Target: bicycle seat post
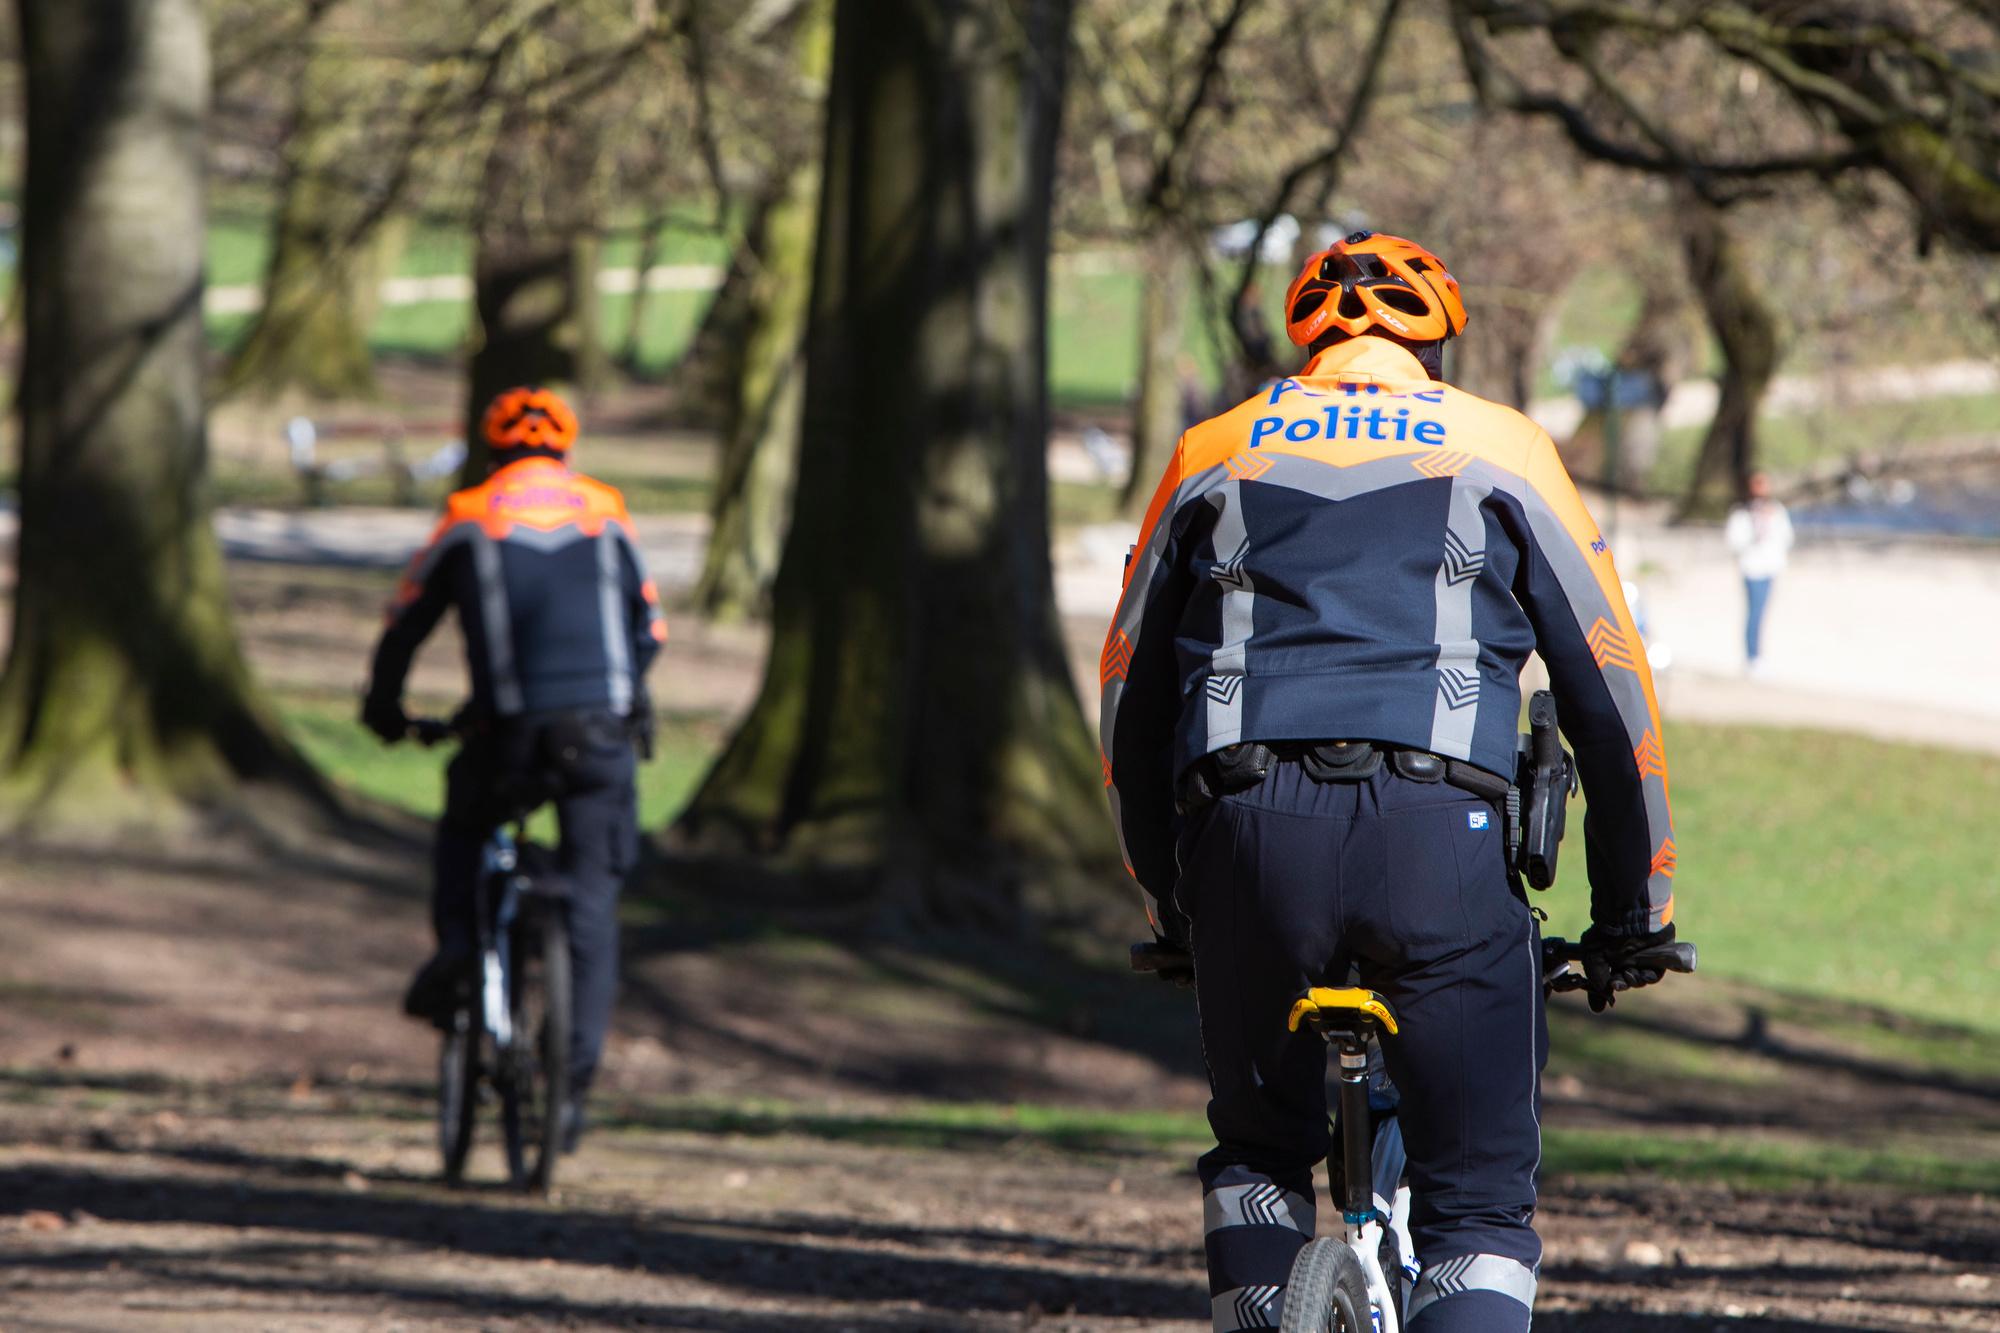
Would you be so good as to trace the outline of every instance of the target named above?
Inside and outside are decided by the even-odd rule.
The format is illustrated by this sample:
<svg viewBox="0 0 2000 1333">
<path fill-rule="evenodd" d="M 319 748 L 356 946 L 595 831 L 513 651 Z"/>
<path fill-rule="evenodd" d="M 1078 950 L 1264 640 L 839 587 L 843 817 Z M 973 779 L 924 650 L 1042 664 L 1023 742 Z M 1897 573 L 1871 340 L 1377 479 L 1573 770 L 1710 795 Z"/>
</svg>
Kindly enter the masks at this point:
<svg viewBox="0 0 2000 1333">
<path fill-rule="evenodd" d="M 1364 989 L 1313 988 L 1295 1002 L 1288 1019 L 1288 1028 L 1296 1033 L 1303 1023 L 1334 1049 L 1338 1057 L 1338 1123 L 1344 1184 L 1341 1202 L 1344 1220 L 1351 1229 L 1365 1226 L 1377 1218 L 1373 1187 L 1373 1135 L 1368 1093 L 1370 1044 L 1379 1031 L 1394 1036 L 1400 1031 L 1396 1017 L 1383 997 Z"/>
<path fill-rule="evenodd" d="M 1345 1196 L 1340 1200 L 1345 1223 L 1359 1227 L 1375 1216 L 1373 1189 L 1373 1147 L 1368 1092 L 1368 1032 L 1350 1030 L 1339 1032 L 1335 1042 L 1339 1066 L 1338 1111 Z"/>
</svg>

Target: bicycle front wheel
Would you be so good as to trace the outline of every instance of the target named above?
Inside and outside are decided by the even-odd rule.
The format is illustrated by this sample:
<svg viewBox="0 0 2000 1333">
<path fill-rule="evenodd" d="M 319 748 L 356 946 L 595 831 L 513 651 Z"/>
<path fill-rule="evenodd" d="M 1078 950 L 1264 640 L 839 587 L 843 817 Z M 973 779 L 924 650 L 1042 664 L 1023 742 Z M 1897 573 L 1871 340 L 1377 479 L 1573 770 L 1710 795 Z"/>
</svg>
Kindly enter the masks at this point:
<svg viewBox="0 0 2000 1333">
<path fill-rule="evenodd" d="M 570 1027 L 573 1001 L 568 936 L 560 905 L 551 903 L 536 913 L 533 946 L 522 950 L 516 967 L 512 1000 L 514 1040 L 502 1109 L 510 1176 L 515 1186 L 535 1193 L 547 1192 L 561 1147 L 563 1112 L 569 1098 Z"/>
<path fill-rule="evenodd" d="M 478 1084 L 480 1075 L 479 1034 L 469 1011 L 462 1007 L 453 1015 L 453 1026 L 445 1033 L 440 1050 L 439 1073 L 438 1133 L 445 1182 L 454 1186 L 462 1182 L 473 1138 L 478 1101 Z"/>
<path fill-rule="evenodd" d="M 1349 1245 L 1333 1238 L 1319 1238 L 1302 1247 L 1292 1267 L 1281 1320 L 1281 1333 L 1370 1333 L 1373 1327 L 1365 1270 Z"/>
</svg>

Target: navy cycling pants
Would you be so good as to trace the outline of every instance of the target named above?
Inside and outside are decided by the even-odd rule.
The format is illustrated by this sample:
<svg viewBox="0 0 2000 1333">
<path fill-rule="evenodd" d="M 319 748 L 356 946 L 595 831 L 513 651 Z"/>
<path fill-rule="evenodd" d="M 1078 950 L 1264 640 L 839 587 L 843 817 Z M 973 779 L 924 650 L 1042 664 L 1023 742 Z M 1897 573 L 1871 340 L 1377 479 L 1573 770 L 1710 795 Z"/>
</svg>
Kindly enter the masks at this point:
<svg viewBox="0 0 2000 1333">
<path fill-rule="evenodd" d="M 561 830 L 556 864 L 566 892 L 574 1006 L 571 1039 L 571 1087 L 578 1096 L 589 1087 L 599 1061 L 615 1001 L 619 947 L 617 902 L 637 849 L 634 755 L 624 721 L 607 712 L 552 715 L 507 721 L 469 739 L 448 767 L 446 809 L 437 826 L 433 855 L 435 883 L 433 922 L 441 948 L 452 950 L 473 947 L 475 890 L 484 842 L 519 809 L 553 801 Z"/>
<path fill-rule="evenodd" d="M 1181 833 L 1177 903 L 1191 920 L 1201 1036 L 1212 1089 L 1209 1118 L 1218 1146 L 1200 1161 L 1214 1330 L 1276 1328 L 1291 1263 L 1315 1228 L 1314 1168 L 1329 1152 L 1325 1044 L 1309 1033 L 1286 1032 L 1289 1006 L 1310 985 L 1361 984 L 1387 997 L 1402 1032 L 1382 1042 L 1387 1071 L 1397 1086 L 1413 1196 L 1412 1236 L 1423 1272 L 1411 1302 L 1410 1333 L 1526 1333 L 1542 1248 L 1532 1226 L 1539 1155 L 1539 1073 L 1547 1047 L 1535 922 L 1505 870 L 1500 819 L 1491 806 L 1454 787 L 1409 781 L 1385 769 L 1366 781 L 1321 783 L 1284 761 L 1260 785 L 1191 814 Z"/>
</svg>

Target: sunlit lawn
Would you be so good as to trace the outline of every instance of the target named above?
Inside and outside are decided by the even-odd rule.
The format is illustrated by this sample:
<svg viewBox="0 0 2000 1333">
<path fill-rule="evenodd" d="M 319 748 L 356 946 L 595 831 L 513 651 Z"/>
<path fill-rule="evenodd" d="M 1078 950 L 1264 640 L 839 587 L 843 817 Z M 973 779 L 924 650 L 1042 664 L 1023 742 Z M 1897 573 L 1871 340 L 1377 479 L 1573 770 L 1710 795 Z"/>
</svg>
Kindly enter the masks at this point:
<svg viewBox="0 0 2000 1333">
<path fill-rule="evenodd" d="M 1678 928 L 1701 948 L 1703 977 L 1739 979 L 1778 991 L 1852 1001 L 2000 1034 L 2000 870 L 1995 869 L 1991 811 L 2000 808 L 2000 758 L 1928 750 L 1812 731 L 1681 724 L 1668 727 L 1676 816 Z M 347 701 L 295 698 L 284 702 L 286 722 L 317 764 L 359 792 L 427 816 L 439 806 L 441 752 L 380 745 L 355 722 Z M 663 722 L 659 752 L 642 779 L 642 810 L 647 827 L 662 827 L 685 801 L 724 733 L 719 722 L 668 719 Z M 1535 900 L 1550 912 L 1549 932 L 1574 936 L 1588 923 L 1580 803 L 1573 811 L 1560 884 Z"/>
<path fill-rule="evenodd" d="M 1678 855 L 1676 927 L 1701 947 L 1703 973 L 1811 995 L 1841 998 L 2000 1034 L 2000 862 L 1996 862 L 1993 812 L 2000 807 L 2000 758 L 1910 747 L 1823 732 L 1683 724 L 1668 726 Z M 1573 934 L 1587 924 L 1580 805 L 1573 809 L 1559 884 L 1540 900 L 1552 914 L 1551 932 Z"/>
<path fill-rule="evenodd" d="M 316 765 L 357 794 L 430 818 L 442 808 L 444 765 L 451 751 L 443 747 L 428 749 L 409 743 L 385 746 L 358 724 L 351 701 L 308 696 L 287 696 L 278 702 L 288 732 Z M 661 828 L 686 801 L 705 770 L 718 742 L 718 727 L 712 721 L 662 718 L 654 759 L 643 765 L 638 778 L 641 827 Z M 533 829 L 536 837 L 547 837 L 550 830 L 546 815 Z"/>
</svg>

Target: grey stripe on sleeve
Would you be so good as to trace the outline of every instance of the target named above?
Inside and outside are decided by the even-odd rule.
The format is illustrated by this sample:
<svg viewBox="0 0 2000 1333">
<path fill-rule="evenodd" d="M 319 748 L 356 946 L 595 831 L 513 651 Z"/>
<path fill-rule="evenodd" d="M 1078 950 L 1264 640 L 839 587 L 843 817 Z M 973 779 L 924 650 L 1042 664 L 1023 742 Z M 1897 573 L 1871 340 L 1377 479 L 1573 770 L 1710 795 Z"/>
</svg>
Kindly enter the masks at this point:
<svg viewBox="0 0 2000 1333">
<path fill-rule="evenodd" d="M 1430 747 L 1433 753 L 1456 759 L 1469 759 L 1475 734 L 1480 695 L 1479 644 L 1472 632 L 1473 589 L 1485 564 L 1486 525 L 1480 506 L 1490 493 L 1490 487 L 1459 477 L 1453 477 L 1443 555 L 1434 581 L 1438 680 Z"/>
<path fill-rule="evenodd" d="M 1218 512 L 1212 540 L 1217 563 L 1211 574 L 1223 590 L 1221 602 L 1221 631 L 1204 685 L 1205 701 L 1206 750 L 1211 751 L 1239 742 L 1243 727 L 1243 689 L 1247 650 L 1254 629 L 1255 587 L 1243 564 L 1251 546 L 1242 503 L 1241 483 L 1232 481 L 1215 489 L 1203 498 Z"/>
<path fill-rule="evenodd" d="M 481 601 L 481 616 L 484 626 L 496 711 L 505 716 L 519 715 L 526 708 L 518 675 L 512 638 L 512 620 L 498 545 L 483 532 L 475 529 L 471 541 Z"/>
<path fill-rule="evenodd" d="M 619 561 L 619 536 L 609 525 L 596 539 L 598 561 L 600 614 L 607 667 L 608 696 L 612 712 L 622 716 L 630 711 L 635 690 L 630 658 L 629 627 L 624 611 L 623 581 Z"/>
</svg>

